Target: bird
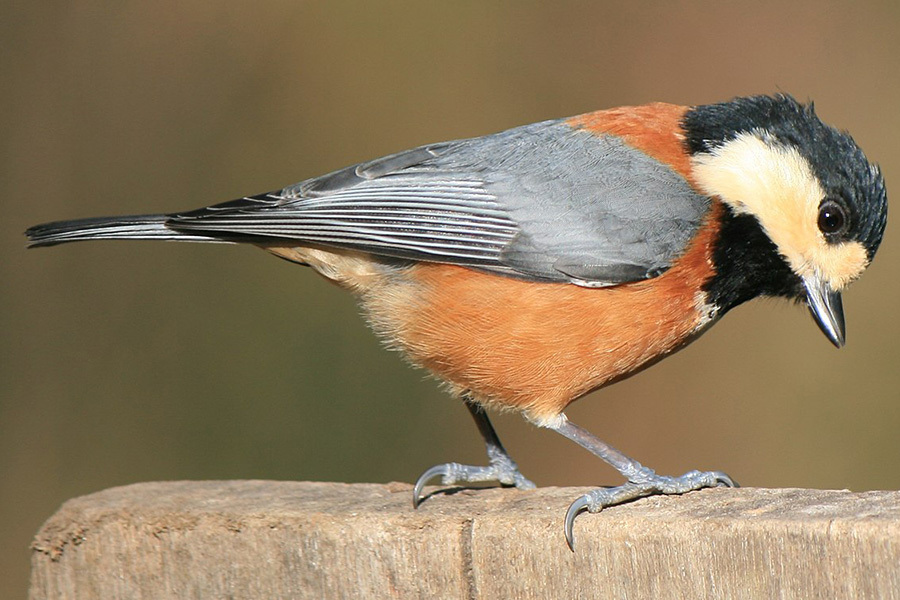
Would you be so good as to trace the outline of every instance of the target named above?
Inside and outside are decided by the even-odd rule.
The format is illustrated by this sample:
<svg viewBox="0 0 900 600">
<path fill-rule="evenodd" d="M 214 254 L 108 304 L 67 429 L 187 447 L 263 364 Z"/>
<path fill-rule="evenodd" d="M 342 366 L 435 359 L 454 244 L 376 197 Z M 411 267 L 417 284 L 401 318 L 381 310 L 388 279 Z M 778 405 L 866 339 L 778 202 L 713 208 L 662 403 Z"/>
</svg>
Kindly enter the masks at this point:
<svg viewBox="0 0 900 600">
<path fill-rule="evenodd" d="M 802 103 L 787 94 L 738 97 L 718 103 L 684 106 L 660 102 L 613 108 L 531 124 L 480 137 L 429 144 L 345 168 L 279 189 L 185 212 L 66 220 L 39 225 L 26 230 L 30 248 L 86 240 L 155 240 L 250 244 L 311 269 L 356 295 L 373 331 L 410 362 L 434 374 L 468 409 L 486 445 L 488 465 L 441 464 L 426 470 L 413 487 L 413 507 L 420 505 L 425 485 L 439 477 L 443 486 L 489 481 L 522 489 L 534 488 L 500 441 L 486 411 L 512 409 L 537 426 L 562 434 L 615 468 L 626 480 L 620 486 L 596 488 L 575 499 L 565 513 L 564 534 L 573 551 L 575 516 L 653 494 L 680 494 L 709 487 L 738 485 L 721 471 L 691 471 L 679 476 L 662 476 L 570 421 L 564 411 L 574 400 L 644 369 L 695 340 L 733 308 L 756 297 L 777 297 L 805 303 L 821 331 L 838 348 L 846 341 L 841 292 L 867 268 L 880 245 L 886 224 L 887 198 L 883 175 L 848 134 L 820 121 L 812 102 Z"/>
</svg>

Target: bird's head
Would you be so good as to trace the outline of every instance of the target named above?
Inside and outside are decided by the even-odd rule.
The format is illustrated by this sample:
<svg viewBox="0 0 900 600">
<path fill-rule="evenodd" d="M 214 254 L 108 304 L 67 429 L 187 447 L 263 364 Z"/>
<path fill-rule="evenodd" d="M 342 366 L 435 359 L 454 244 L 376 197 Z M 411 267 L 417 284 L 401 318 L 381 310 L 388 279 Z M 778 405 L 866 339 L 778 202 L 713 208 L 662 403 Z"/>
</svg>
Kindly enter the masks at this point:
<svg viewBox="0 0 900 600">
<path fill-rule="evenodd" d="M 869 161 L 850 136 L 825 124 L 816 116 L 812 104 L 803 105 L 787 95 L 740 98 L 725 103 L 696 107 L 687 113 L 684 124 L 695 183 L 703 192 L 722 201 L 732 217 L 752 216 L 782 262 L 790 282 L 776 293 L 804 299 L 821 330 L 839 348 L 846 337 L 840 292 L 867 268 L 880 244 L 886 223 L 887 203 L 883 178 L 878 167 Z M 743 241 L 732 239 L 727 243 L 739 245 Z"/>
</svg>

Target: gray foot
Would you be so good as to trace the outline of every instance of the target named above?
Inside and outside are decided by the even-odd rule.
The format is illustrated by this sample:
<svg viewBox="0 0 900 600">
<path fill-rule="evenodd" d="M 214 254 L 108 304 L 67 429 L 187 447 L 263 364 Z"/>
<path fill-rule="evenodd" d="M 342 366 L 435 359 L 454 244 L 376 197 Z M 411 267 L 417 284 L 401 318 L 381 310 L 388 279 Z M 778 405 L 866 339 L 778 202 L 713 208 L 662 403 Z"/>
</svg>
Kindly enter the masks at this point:
<svg viewBox="0 0 900 600">
<path fill-rule="evenodd" d="M 505 486 L 514 486 L 518 489 L 524 490 L 535 489 L 535 484 L 523 476 L 515 463 L 505 454 L 490 457 L 490 466 L 482 466 L 464 465 L 456 463 L 448 463 L 434 466 L 423 473 L 416 482 L 413 493 L 413 506 L 417 508 L 422 499 L 422 490 L 429 481 L 440 476 L 442 485 L 449 486 L 461 483 L 470 483 L 496 481 Z"/>
<path fill-rule="evenodd" d="M 646 496 L 658 494 L 675 495 L 710 487 L 739 487 L 726 473 L 715 471 L 690 471 L 679 477 L 661 476 L 649 469 L 643 468 L 639 475 L 621 486 L 595 489 L 580 497 L 571 504 L 565 516 L 565 534 L 569 548 L 574 551 L 573 523 L 577 515 L 585 510 L 592 513 L 600 512 L 604 508 Z"/>
<path fill-rule="evenodd" d="M 422 490 L 429 481 L 439 476 L 443 486 L 450 486 L 460 483 L 468 483 L 496 481 L 505 486 L 512 486 L 524 490 L 535 488 L 535 484 L 523 476 L 501 443 L 483 407 L 471 399 L 468 395 L 464 395 L 465 403 L 485 442 L 489 462 L 489 466 L 477 466 L 448 463 L 434 466 L 421 475 L 414 486 L 413 505 L 416 509 L 421 501 Z"/>
</svg>

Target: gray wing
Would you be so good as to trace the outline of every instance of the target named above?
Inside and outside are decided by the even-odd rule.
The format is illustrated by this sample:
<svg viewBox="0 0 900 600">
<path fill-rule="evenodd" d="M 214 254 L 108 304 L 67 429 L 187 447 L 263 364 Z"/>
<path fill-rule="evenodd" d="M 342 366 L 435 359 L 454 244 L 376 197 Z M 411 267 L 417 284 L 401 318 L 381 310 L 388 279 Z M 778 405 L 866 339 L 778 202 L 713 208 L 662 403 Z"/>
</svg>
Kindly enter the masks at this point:
<svg viewBox="0 0 900 600">
<path fill-rule="evenodd" d="M 683 251 L 709 208 L 709 199 L 692 191 L 686 182 L 670 168 L 615 138 L 572 128 L 563 121 L 548 121 L 478 138 L 425 146 L 354 166 L 272 192 L 169 217 L 165 225 L 179 231 L 259 238 L 281 238 L 361 250 L 378 255 L 462 265 L 529 279 L 603 286 L 652 277 L 666 270 Z"/>
</svg>

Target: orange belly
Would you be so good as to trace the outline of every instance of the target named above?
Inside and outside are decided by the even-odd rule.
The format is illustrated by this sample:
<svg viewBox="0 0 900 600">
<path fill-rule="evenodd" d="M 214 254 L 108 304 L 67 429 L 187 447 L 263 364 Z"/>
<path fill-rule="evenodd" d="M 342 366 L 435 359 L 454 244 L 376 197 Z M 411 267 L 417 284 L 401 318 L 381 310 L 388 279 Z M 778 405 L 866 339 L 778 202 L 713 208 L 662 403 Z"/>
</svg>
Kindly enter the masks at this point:
<svg viewBox="0 0 900 600">
<path fill-rule="evenodd" d="M 589 289 L 570 284 L 528 282 L 443 264 L 423 263 L 396 269 L 365 253 L 323 248 L 267 247 L 274 254 L 312 266 L 319 273 L 358 294 L 374 329 L 393 347 L 402 351 L 413 363 L 426 368 L 459 392 L 466 391 L 484 404 L 518 409 L 537 422 L 552 420 L 572 401 L 592 390 L 623 377 L 683 346 L 711 320 L 710 308 L 703 306 L 702 286 L 713 274 L 711 255 L 721 205 L 714 201 L 705 226 L 683 255 L 666 273 L 653 279 L 609 288 Z M 683 146 L 680 123 L 686 107 L 658 104 L 594 112 L 569 119 L 569 124 L 601 135 L 612 134 L 673 168 L 692 183 L 688 157 Z"/>
<path fill-rule="evenodd" d="M 458 391 L 467 391 L 484 404 L 519 409 L 538 422 L 554 418 L 572 401 L 594 389 L 625 376 L 684 345 L 713 317 L 703 305 L 702 284 L 712 275 L 711 246 L 715 228 L 713 219 L 673 267 L 655 279 L 612 287 L 591 289 L 568 284 L 527 282 L 448 265 L 420 263 L 402 274 L 406 284 L 386 286 L 384 291 L 364 295 L 363 302 L 376 329 L 417 364 L 427 368 Z"/>
</svg>

